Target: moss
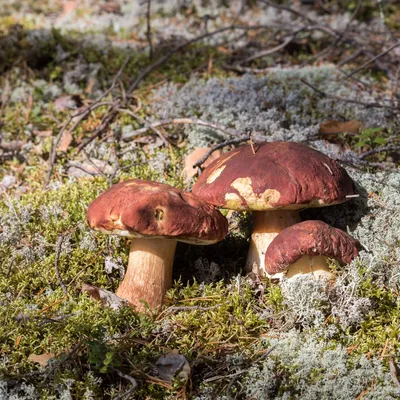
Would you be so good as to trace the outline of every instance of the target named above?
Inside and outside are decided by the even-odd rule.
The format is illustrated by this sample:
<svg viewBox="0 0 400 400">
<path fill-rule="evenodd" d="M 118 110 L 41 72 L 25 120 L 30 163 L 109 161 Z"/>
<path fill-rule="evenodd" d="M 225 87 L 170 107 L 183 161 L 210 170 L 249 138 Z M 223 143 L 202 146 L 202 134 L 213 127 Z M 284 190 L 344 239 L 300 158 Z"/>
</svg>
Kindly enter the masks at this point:
<svg viewBox="0 0 400 400">
<path fill-rule="evenodd" d="M 111 183 L 106 178 L 78 179 L 69 171 L 68 161 L 85 163 L 89 157 L 113 168 L 114 152 L 124 152 L 129 144 L 111 143 L 111 135 L 143 126 L 127 114 L 119 114 L 106 134 L 85 148 L 86 156 L 76 154 L 76 146 L 92 133 L 107 111 L 107 107 L 97 108 L 73 133 L 73 141 L 65 153 L 59 152 L 49 190 L 43 190 L 52 140 L 73 110 L 56 111 L 53 103 L 62 93 L 78 94 L 84 103 L 92 101 L 107 88 L 129 54 L 130 59 L 119 79 L 127 86 L 149 63 L 148 52 L 139 47 L 120 46 L 112 40 L 126 39 L 142 45 L 143 33 L 108 25 L 100 35 L 93 32 L 41 29 L 36 18 L 1 17 L 3 35 L 0 39 L 2 117 L 1 140 L 7 143 L 18 138 L 23 148 L 9 153 L 0 167 L 0 175 L 12 175 L 17 183 L 3 194 L 0 203 L 0 376 L 0 397 L 9 398 L 46 398 L 115 398 L 130 389 L 130 383 L 118 375 L 118 371 L 134 377 L 140 385 L 133 395 L 139 399 L 196 398 L 200 399 L 260 396 L 313 399 L 353 390 L 358 397 L 373 398 L 371 386 L 378 390 L 375 398 L 390 398 L 392 387 L 385 356 L 395 356 L 399 349 L 399 313 L 397 269 L 397 203 L 398 179 L 381 177 L 385 185 L 373 186 L 377 175 L 366 175 L 361 184 L 376 197 L 379 206 L 360 202 L 324 210 L 322 218 L 345 229 L 347 225 L 384 260 L 365 257 L 347 267 L 335 267 L 339 282 L 325 292 L 310 284 L 293 286 L 291 293 L 275 282 L 241 277 L 251 225 L 251 216 L 222 210 L 230 222 L 230 234 L 224 241 L 212 246 L 178 245 L 174 265 L 175 286 L 167 293 L 165 308 L 158 314 L 139 314 L 127 307 L 115 310 L 102 307 L 80 291 L 83 281 L 114 291 L 121 280 L 121 268 L 127 263 L 127 241 L 90 232 L 84 219 L 88 204 Z M 244 54 L 270 45 L 267 34 L 252 38 L 251 48 L 226 42 L 225 48 L 195 43 L 178 52 L 145 79 L 129 105 L 138 108 L 137 113 L 149 121 L 180 116 L 200 117 L 245 131 L 260 130 L 276 140 L 305 140 L 315 134 L 321 121 L 333 118 L 361 119 L 367 127 L 360 136 L 343 138 L 339 143 L 362 151 L 385 144 L 398 127 L 390 114 L 322 99 L 300 82 L 301 77 L 329 93 L 371 102 L 370 93 L 343 82 L 333 66 L 272 70 L 266 77 L 241 76 L 225 71 L 222 65 L 235 63 Z M 164 182 L 187 189 L 182 172 L 184 155 L 206 135 L 208 145 L 224 138 L 200 127 L 165 127 L 176 146 L 158 147 L 157 138 L 150 133 L 119 159 L 121 169 L 112 182 L 136 177 Z M 188 359 L 192 372 L 189 381 L 159 382 L 154 364 L 158 357 L 175 348 Z M 252 66 L 271 66 L 309 60 L 311 45 L 314 53 L 327 43 L 321 40 L 302 46 L 300 41 L 287 51 L 255 62 Z M 169 14 L 201 27 L 209 17 L 210 30 L 221 24 L 219 8 L 206 12 L 211 2 L 203 2 L 196 7 Z M 163 15 L 154 10 L 154 60 L 164 55 L 176 42 L 175 37 L 157 45 L 157 19 Z M 58 262 L 60 276 L 67 286 L 68 296 L 63 291 L 55 272 L 56 246 L 61 234 L 64 238 Z M 29 360 L 30 354 L 56 354 L 45 368 Z M 367 1 L 359 15 L 368 19 L 374 2 Z M 327 3 L 327 7 L 341 7 L 353 11 L 357 2 L 346 2 L 339 6 Z M 78 9 L 77 22 L 89 17 L 92 10 Z M 396 26 L 396 9 L 387 13 L 389 26 Z M 31 6 L 28 13 L 51 9 L 50 5 Z M 387 154 L 376 155 L 376 161 L 385 161 Z M 105 262 L 118 267 L 106 272 Z M 360 390 L 345 386 L 354 381 Z M 254 3 L 254 25 L 259 21 Z"/>
<path fill-rule="evenodd" d="M 41 377 L 35 377 L 35 387 L 46 399 L 56 394 L 58 385 L 67 379 L 73 379 L 74 383 L 70 390 L 74 397 L 81 398 L 90 385 L 86 382 L 89 371 L 102 378 L 105 389 L 109 394 L 118 390 L 112 383 L 116 368 L 131 373 L 130 364 L 145 372 L 150 373 L 149 365 L 169 348 L 176 348 L 190 360 L 205 356 L 217 356 L 242 348 L 253 342 L 263 328 L 267 327 L 266 322 L 255 314 L 253 308 L 258 302 L 250 286 L 241 282 L 227 286 L 223 283 L 206 285 L 195 282 L 184 286 L 179 282 L 167 295 L 167 303 L 178 306 L 178 310 L 155 316 L 139 315 L 129 308 L 114 310 L 104 308 L 79 291 L 83 282 L 114 290 L 120 279 L 115 272 L 107 274 L 104 268 L 104 258 L 109 255 L 127 262 L 127 243 L 90 232 L 84 223 L 87 206 L 108 185 L 104 179 L 90 179 L 63 185 L 57 189 L 37 192 L 23 196 L 19 200 L 1 203 L 1 210 L 3 230 L 0 237 L 1 273 L 0 286 L 0 319 L 4 327 L 0 334 L 2 361 L 0 373 L 10 378 L 38 369 L 36 364 L 28 360 L 29 355 L 53 353 L 58 357 L 48 366 L 53 387 L 49 387 Z M 160 399 L 183 388 L 178 382 L 172 390 L 156 384 L 145 385 L 140 391 Z M 60 275 L 70 293 L 66 296 L 55 273 L 55 246 L 60 235 L 65 237 L 58 264 Z M 129 174 L 150 178 L 156 177 L 152 169 L 138 167 Z M 67 362 L 62 359 L 78 344 L 79 348 Z M 95 240 L 95 248 L 88 248 L 85 243 L 91 235 Z M 169 176 L 168 183 L 183 184 Z"/>
</svg>

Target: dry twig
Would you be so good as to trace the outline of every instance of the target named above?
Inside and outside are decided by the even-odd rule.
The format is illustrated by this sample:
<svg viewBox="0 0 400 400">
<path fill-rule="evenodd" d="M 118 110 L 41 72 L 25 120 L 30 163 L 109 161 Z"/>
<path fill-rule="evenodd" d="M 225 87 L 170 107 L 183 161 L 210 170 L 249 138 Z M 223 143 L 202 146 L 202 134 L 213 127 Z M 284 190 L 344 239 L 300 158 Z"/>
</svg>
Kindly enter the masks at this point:
<svg viewBox="0 0 400 400">
<path fill-rule="evenodd" d="M 387 146 L 383 146 L 367 151 L 363 153 L 358 156 L 361 160 L 365 159 L 365 158 L 378 153 L 392 151 L 398 151 L 400 150 L 400 146 L 393 145 L 389 145 Z"/>
<path fill-rule="evenodd" d="M 210 156 L 213 152 L 219 149 L 229 145 L 243 143 L 241 142 L 247 141 L 250 139 L 250 135 L 248 135 L 243 137 L 235 139 L 228 140 L 220 143 L 214 146 L 199 160 L 193 165 L 193 168 L 200 167 Z"/>
<path fill-rule="evenodd" d="M 131 110 L 120 108 L 119 107 L 118 111 L 124 113 L 125 113 L 131 116 L 146 126 L 145 130 L 149 129 L 153 131 L 156 135 L 158 135 L 164 144 L 164 145 L 168 145 L 169 143 L 168 141 L 162 132 L 155 127 L 154 124 L 152 124 L 147 121 Z"/>
<path fill-rule="evenodd" d="M 153 58 L 153 49 L 151 31 L 151 0 L 147 0 L 147 9 L 146 13 L 147 27 L 146 35 L 148 43 L 149 43 L 149 57 L 151 61 Z"/>
<path fill-rule="evenodd" d="M 134 137 L 146 133 L 149 129 L 153 130 L 155 128 L 168 125 L 174 124 L 178 125 L 183 124 L 193 124 L 207 127 L 215 129 L 232 136 L 238 136 L 243 135 L 243 133 L 231 128 L 228 128 L 220 124 L 208 121 L 198 119 L 188 118 L 177 118 L 173 119 L 164 120 L 152 123 L 147 123 L 146 127 L 135 130 L 122 135 L 122 140 L 127 141 L 131 140 Z"/>
<path fill-rule="evenodd" d="M 131 395 L 132 392 L 137 389 L 138 385 L 137 381 L 131 376 L 127 375 L 116 369 L 113 370 L 122 378 L 127 380 L 131 383 L 132 387 L 127 391 L 116 397 L 115 398 L 114 400 L 121 400 L 126 397 Z"/>
<path fill-rule="evenodd" d="M 399 388 L 400 388 L 400 384 L 399 380 L 397 376 L 397 367 L 392 357 L 391 359 L 390 357 L 389 362 L 390 372 L 393 383 Z"/>
<path fill-rule="evenodd" d="M 383 104 L 376 102 L 371 103 L 363 102 L 356 100 L 343 98 L 339 96 L 329 94 L 319 89 L 310 83 L 303 79 L 300 79 L 300 81 L 321 95 L 321 96 L 332 99 L 349 103 L 354 104 L 356 104 L 364 106 L 367 108 L 382 108 L 389 109 L 393 111 L 399 111 L 399 108 Z"/>
<path fill-rule="evenodd" d="M 358 68 L 346 76 L 345 79 L 347 79 L 351 77 L 362 70 L 367 66 L 372 63 L 377 61 L 377 60 L 390 52 L 397 47 L 400 46 L 400 40 L 392 45 L 386 50 L 382 52 L 376 56 L 366 62 Z"/>
</svg>

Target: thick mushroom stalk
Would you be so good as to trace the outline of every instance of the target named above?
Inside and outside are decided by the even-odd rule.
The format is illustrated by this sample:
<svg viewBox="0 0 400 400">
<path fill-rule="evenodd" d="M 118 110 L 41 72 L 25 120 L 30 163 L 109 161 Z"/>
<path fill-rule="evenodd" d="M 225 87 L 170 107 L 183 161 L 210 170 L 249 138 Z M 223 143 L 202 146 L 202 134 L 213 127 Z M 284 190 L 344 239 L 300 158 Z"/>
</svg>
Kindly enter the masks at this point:
<svg viewBox="0 0 400 400">
<path fill-rule="evenodd" d="M 301 219 L 298 211 L 286 210 L 276 210 L 272 211 L 259 211 L 253 212 L 253 223 L 250 246 L 246 263 L 246 270 L 255 272 L 261 276 L 265 271 L 265 253 L 270 244 L 279 233 L 286 228 L 301 221 Z"/>
<path fill-rule="evenodd" d="M 116 292 L 118 296 L 127 300 L 139 310 L 145 310 L 145 302 L 150 309 L 157 309 L 163 302 L 163 298 L 166 291 L 172 287 L 172 270 L 174 257 L 177 241 L 165 239 L 144 239 L 138 238 L 132 240 L 130 248 L 129 261 L 124 278 Z"/>
<path fill-rule="evenodd" d="M 323 154 L 302 144 L 291 142 L 271 142 L 252 146 L 242 146 L 222 155 L 207 167 L 193 187 L 193 193 L 209 203 L 219 207 L 240 211 L 252 211 L 254 215 L 254 222 L 249 253 L 246 264 L 246 271 L 265 272 L 264 254 L 272 240 L 283 229 L 300 221 L 297 211 L 310 207 L 323 207 L 343 202 L 356 195 L 354 183 L 345 170 L 335 161 Z"/>
<path fill-rule="evenodd" d="M 302 274 L 312 273 L 316 276 L 330 279 L 333 276 L 330 270 L 327 262 L 327 258 L 333 258 L 343 265 L 348 263 L 353 259 L 358 256 L 358 251 L 360 247 L 359 242 L 346 233 L 321 221 L 309 220 L 293 225 L 285 229 L 272 241 L 265 254 L 265 267 L 268 274 L 273 277 L 281 277 L 284 273 L 289 278 Z"/>
<path fill-rule="evenodd" d="M 162 304 L 165 291 L 171 287 L 172 281 L 172 268 L 175 250 L 177 241 L 195 244 L 206 245 L 215 243 L 221 240 L 226 236 L 228 228 L 227 220 L 220 212 L 194 195 L 170 186 L 154 182 L 137 180 L 131 180 L 114 185 L 91 203 L 87 213 L 87 221 L 90 227 L 104 233 L 128 237 L 132 239 L 130 250 L 129 261 L 125 276 L 117 291 L 118 295 L 127 300 L 141 310 L 145 310 L 144 301 L 152 309 L 158 309 Z"/>
</svg>

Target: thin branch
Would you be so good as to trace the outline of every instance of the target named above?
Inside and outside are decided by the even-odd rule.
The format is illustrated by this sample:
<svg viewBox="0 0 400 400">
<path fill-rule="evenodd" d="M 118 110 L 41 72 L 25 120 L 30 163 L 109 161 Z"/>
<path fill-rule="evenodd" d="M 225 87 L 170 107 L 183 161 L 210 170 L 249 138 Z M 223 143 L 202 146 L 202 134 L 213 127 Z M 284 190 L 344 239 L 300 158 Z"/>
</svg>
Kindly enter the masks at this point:
<svg viewBox="0 0 400 400">
<path fill-rule="evenodd" d="M 230 70 L 235 71 L 241 73 L 263 74 L 264 74 L 268 73 L 277 69 L 277 67 L 257 68 L 245 67 L 235 64 L 233 65 L 223 64 L 222 67 L 227 70 Z"/>
<path fill-rule="evenodd" d="M 131 56 L 129 55 L 128 55 L 125 60 L 124 62 L 113 79 L 112 82 L 111 86 L 95 101 L 98 102 L 101 100 L 110 93 L 111 93 L 115 86 L 119 78 L 130 60 Z"/>
<path fill-rule="evenodd" d="M 369 156 L 378 153 L 392 151 L 396 151 L 400 150 L 400 146 L 392 145 L 387 145 L 389 146 L 384 146 L 373 149 L 363 153 L 358 156 L 361 160 L 364 159 Z"/>
<path fill-rule="evenodd" d="M 357 73 L 362 70 L 367 66 L 372 63 L 376 61 L 397 47 L 400 46 L 400 41 L 398 41 L 398 42 L 389 47 L 388 49 L 382 52 L 376 56 L 366 62 L 361 66 L 349 74 L 344 78 L 347 79 L 351 77 Z"/>
<path fill-rule="evenodd" d="M 282 43 L 272 48 L 264 50 L 244 60 L 245 63 L 249 62 L 254 60 L 274 53 L 279 51 L 283 49 L 288 45 L 295 39 L 296 33 L 292 34 L 294 35 L 291 35 L 285 39 Z"/>
<path fill-rule="evenodd" d="M 245 370 L 241 370 L 235 373 L 234 373 L 227 375 L 219 375 L 205 379 L 204 378 L 204 382 L 208 382 L 207 383 L 219 380 L 235 377 L 244 373 L 248 372 L 248 370 L 246 368 Z"/>
<path fill-rule="evenodd" d="M 58 268 L 59 258 L 61 253 L 62 245 L 65 236 L 61 234 L 58 238 L 56 246 L 56 254 L 55 261 L 54 265 L 57 278 L 61 287 L 65 294 L 69 297 L 69 293 L 65 284 L 62 279 Z"/>
<path fill-rule="evenodd" d="M 310 23 L 314 24 L 316 22 L 315 21 L 306 15 L 297 10 L 287 6 L 281 4 L 277 4 L 271 1 L 267 0 L 261 0 L 262 3 L 280 10 L 286 11 L 292 14 L 305 20 Z"/>
<path fill-rule="evenodd" d="M 211 307 L 193 306 L 174 306 L 169 308 L 164 311 L 164 314 L 172 312 L 183 311 L 197 311 L 195 310 L 202 311 L 207 311 L 215 309 L 221 306 L 221 304 L 217 304 L 219 305 L 209 306 Z"/>
<path fill-rule="evenodd" d="M 6 274 L 6 278 L 9 278 L 9 276 L 11 272 L 11 270 L 15 260 L 15 256 L 13 256 L 10 261 L 8 266 Z"/>
<path fill-rule="evenodd" d="M 71 122 L 74 123 L 68 131 L 73 132 L 83 119 L 84 119 L 89 115 L 91 111 L 104 105 L 110 105 L 110 102 L 102 102 L 101 100 L 110 93 L 111 93 L 115 86 L 120 76 L 128 63 L 131 57 L 128 55 L 125 60 L 121 67 L 113 79 L 110 87 L 101 95 L 89 106 L 78 111 L 71 115 L 65 124 L 64 124 L 59 133 L 53 140 L 51 146 L 49 161 L 49 168 L 46 176 L 45 183 L 45 187 L 47 187 L 50 181 L 53 171 L 56 160 L 57 154 L 57 149 L 63 135 L 65 131 L 68 127 Z"/>
<path fill-rule="evenodd" d="M 64 315 L 52 318 L 45 318 L 40 322 L 38 324 L 39 327 L 44 325 L 48 323 L 57 322 L 59 322 L 77 315 L 81 314 L 81 311 L 73 313 L 66 315 Z"/>
<path fill-rule="evenodd" d="M 146 76 L 154 70 L 164 63 L 173 55 L 177 52 L 190 45 L 200 41 L 204 39 L 226 31 L 236 29 L 232 26 L 224 27 L 211 32 L 209 32 L 187 41 L 175 47 L 170 51 L 152 64 L 143 69 L 130 86 L 128 92 L 131 93 L 136 90 L 139 85 Z"/>
<path fill-rule="evenodd" d="M 363 53 L 363 49 L 359 48 L 360 49 L 357 49 L 350 55 L 343 60 L 338 63 L 338 67 L 341 67 L 357 58 L 359 56 Z"/>
<path fill-rule="evenodd" d="M 399 380 L 397 376 L 397 368 L 395 363 L 392 357 L 391 359 L 390 357 L 389 362 L 390 372 L 393 383 L 399 388 L 400 388 L 400 384 Z"/>
<path fill-rule="evenodd" d="M 146 14 L 147 24 L 147 29 L 146 34 L 147 40 L 149 44 L 149 50 L 150 48 L 149 57 L 151 61 L 153 58 L 153 49 L 151 31 L 151 0 L 147 0 L 147 10 Z"/>
<path fill-rule="evenodd" d="M 354 104 L 356 104 L 364 106 L 368 108 L 382 108 L 399 111 L 399 107 L 395 107 L 382 104 L 376 102 L 372 103 L 361 102 L 361 101 L 350 99 L 346 99 L 339 96 L 332 95 L 324 92 L 305 80 L 301 78 L 300 81 L 321 95 L 321 96 L 332 99 L 349 103 Z"/>
<path fill-rule="evenodd" d="M 117 369 L 114 369 L 115 372 L 122 378 L 127 380 L 131 383 L 132 387 L 127 391 L 116 397 L 115 398 L 114 400 L 121 400 L 132 393 L 133 391 L 137 389 L 138 385 L 137 381 L 132 377 L 123 373 Z"/>
<path fill-rule="evenodd" d="M 227 134 L 232 136 L 236 136 L 243 135 L 243 133 L 231 128 L 228 128 L 220 124 L 212 122 L 202 120 L 198 119 L 186 118 L 177 118 L 173 119 L 163 120 L 149 124 L 145 127 L 131 132 L 126 133 L 122 135 L 122 140 L 127 141 L 131 140 L 132 138 L 145 133 L 150 129 L 168 125 L 173 124 L 193 124 L 207 127 L 215 129 L 223 132 Z"/>
<path fill-rule="evenodd" d="M 163 141 L 164 145 L 168 146 L 169 142 L 168 141 L 161 131 L 157 130 L 155 126 L 144 119 L 134 112 L 130 110 L 121 108 L 119 108 L 118 111 L 129 115 L 136 119 L 138 121 L 146 126 L 146 130 L 150 129 L 151 130 Z"/>
<path fill-rule="evenodd" d="M 113 109 L 103 117 L 102 122 L 91 135 L 91 136 L 82 141 L 79 145 L 76 150 L 77 153 L 79 153 L 90 143 L 96 138 L 105 130 L 114 119 L 118 113 L 115 109 Z"/>
<path fill-rule="evenodd" d="M 66 164 L 67 167 L 73 167 L 81 170 L 84 172 L 93 176 L 97 175 L 97 173 L 89 170 L 83 165 L 78 162 L 72 161 L 68 161 Z"/>
<path fill-rule="evenodd" d="M 248 135 L 243 137 L 235 139 L 228 140 L 220 143 L 214 146 L 199 160 L 193 165 L 193 168 L 200 167 L 210 156 L 213 152 L 219 149 L 229 145 L 243 143 L 241 142 L 247 141 L 250 139 L 250 135 Z"/>
</svg>

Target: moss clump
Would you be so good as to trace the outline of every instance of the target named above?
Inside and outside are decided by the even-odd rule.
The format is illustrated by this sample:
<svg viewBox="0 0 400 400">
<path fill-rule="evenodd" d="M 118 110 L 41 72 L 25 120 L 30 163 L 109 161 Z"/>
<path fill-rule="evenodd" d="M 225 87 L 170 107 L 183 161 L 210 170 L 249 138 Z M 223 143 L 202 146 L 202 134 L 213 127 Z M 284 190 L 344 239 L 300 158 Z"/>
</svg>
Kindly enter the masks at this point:
<svg viewBox="0 0 400 400">
<path fill-rule="evenodd" d="M 58 188 L 22 196 L 17 202 L 9 199 L 1 203 L 0 257 L 2 261 L 0 269 L 0 319 L 4 325 L 0 335 L 2 360 L 0 374 L 18 387 L 22 379 L 35 382 L 35 390 L 44 398 L 56 395 L 59 390 L 69 391 L 73 397 L 80 398 L 89 390 L 97 393 L 99 384 L 108 396 L 121 390 L 115 383 L 117 369 L 143 379 L 143 375 L 132 369 L 132 364 L 143 373 L 152 374 L 148 366 L 169 349 L 176 348 L 191 361 L 212 355 L 220 356 L 235 349 L 246 348 L 267 324 L 252 311 L 258 301 L 249 285 L 240 280 L 228 286 L 221 282 L 217 284 L 178 284 L 167 294 L 167 304 L 176 305 L 158 316 L 137 314 L 127 306 L 117 310 L 104 308 L 80 292 L 83 281 L 114 291 L 120 279 L 118 270 L 106 271 L 104 265 L 106 257 L 124 265 L 127 261 L 127 244 L 124 239 L 108 237 L 91 232 L 84 221 L 88 205 L 109 183 L 103 179 L 89 179 L 62 185 Z M 161 398 L 182 388 L 182 384 L 168 388 L 159 385 L 156 378 L 152 384 L 141 386 L 140 393 L 151 393 L 152 398 Z M 64 238 L 58 261 L 60 275 L 68 290 L 68 296 L 64 293 L 55 271 L 56 246 L 62 234 Z M 29 355 L 55 354 L 46 369 L 29 360 Z M 152 169 L 141 168 L 135 172 L 142 177 L 154 177 Z M 68 387 L 64 383 L 69 380 L 74 383 Z M 123 382 L 122 388 L 126 388 L 127 382 Z M 52 382 L 49 389 L 48 378 Z"/>
</svg>

